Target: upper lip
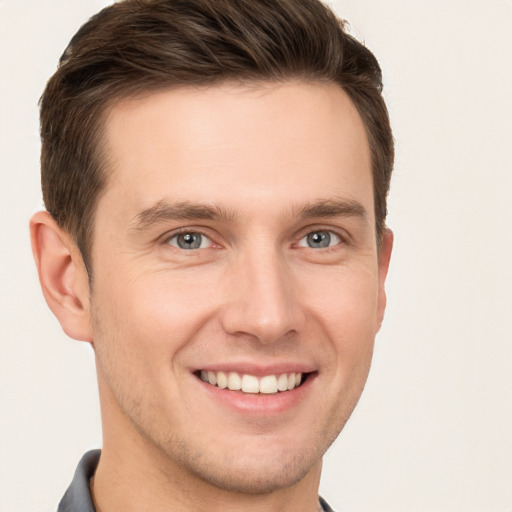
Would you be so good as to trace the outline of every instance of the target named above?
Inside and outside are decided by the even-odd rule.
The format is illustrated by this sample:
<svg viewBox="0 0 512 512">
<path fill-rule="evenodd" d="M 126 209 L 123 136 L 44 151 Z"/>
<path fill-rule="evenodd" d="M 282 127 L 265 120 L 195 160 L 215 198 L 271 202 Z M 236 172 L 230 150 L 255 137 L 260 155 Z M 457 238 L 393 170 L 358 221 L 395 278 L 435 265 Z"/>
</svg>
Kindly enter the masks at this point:
<svg viewBox="0 0 512 512">
<path fill-rule="evenodd" d="M 236 372 L 240 374 L 246 374 L 261 377 L 268 375 L 277 375 L 285 373 L 310 373 L 317 370 L 313 365 L 300 362 L 287 362 L 275 363 L 268 365 L 264 365 L 251 362 L 227 362 L 225 363 L 209 363 L 192 369 L 192 372 L 202 371 L 200 370 L 216 372 L 222 371 L 225 372 Z"/>
</svg>

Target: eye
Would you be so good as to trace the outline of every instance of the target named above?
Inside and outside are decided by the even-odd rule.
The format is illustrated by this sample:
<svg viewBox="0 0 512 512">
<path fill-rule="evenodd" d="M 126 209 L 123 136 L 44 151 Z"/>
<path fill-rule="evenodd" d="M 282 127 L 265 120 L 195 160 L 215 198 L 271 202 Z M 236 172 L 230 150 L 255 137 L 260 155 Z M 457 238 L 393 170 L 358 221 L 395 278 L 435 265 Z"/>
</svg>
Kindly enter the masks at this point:
<svg viewBox="0 0 512 512">
<path fill-rule="evenodd" d="M 185 250 L 190 250 L 209 248 L 212 244 L 211 240 L 202 233 L 194 232 L 183 232 L 175 235 L 168 239 L 167 242 L 170 245 L 177 248 Z"/>
<path fill-rule="evenodd" d="M 307 247 L 315 249 L 320 249 L 332 247 L 341 243 L 341 237 L 335 233 L 331 231 L 327 230 L 320 230 L 318 231 L 314 231 L 309 233 L 301 239 L 298 244 L 299 247 Z"/>
</svg>

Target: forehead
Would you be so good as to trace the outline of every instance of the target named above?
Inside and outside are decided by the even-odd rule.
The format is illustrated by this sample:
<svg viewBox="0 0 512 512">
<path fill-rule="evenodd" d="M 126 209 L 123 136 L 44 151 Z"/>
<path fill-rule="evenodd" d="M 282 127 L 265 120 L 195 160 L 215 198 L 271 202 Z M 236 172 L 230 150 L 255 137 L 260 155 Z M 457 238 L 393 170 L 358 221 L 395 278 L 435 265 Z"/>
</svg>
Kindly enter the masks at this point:
<svg viewBox="0 0 512 512">
<path fill-rule="evenodd" d="M 370 152 L 364 126 L 356 109 L 344 91 L 334 84 L 288 82 L 277 84 L 267 83 L 249 86 L 224 84 L 210 87 L 172 89 L 120 102 L 111 109 L 106 121 L 106 147 L 111 167 L 111 174 L 107 191 L 100 203 L 122 199 L 124 208 L 132 207 L 140 211 L 162 200 L 216 203 L 231 210 L 248 209 L 257 204 L 280 205 L 315 201 L 324 197 L 335 196 L 366 203 L 366 208 L 373 214 L 373 199 Z"/>
</svg>

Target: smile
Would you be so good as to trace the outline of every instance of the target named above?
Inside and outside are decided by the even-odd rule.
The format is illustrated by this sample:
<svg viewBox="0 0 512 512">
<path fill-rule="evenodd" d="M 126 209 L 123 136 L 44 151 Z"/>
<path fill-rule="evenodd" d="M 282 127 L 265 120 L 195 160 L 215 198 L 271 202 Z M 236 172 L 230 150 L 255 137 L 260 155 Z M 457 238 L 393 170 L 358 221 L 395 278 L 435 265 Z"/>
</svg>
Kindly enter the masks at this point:
<svg viewBox="0 0 512 512">
<path fill-rule="evenodd" d="M 198 374 L 201 380 L 221 389 L 228 389 L 234 391 L 241 391 L 244 393 L 259 394 L 257 393 L 269 394 L 273 394 L 292 390 L 300 386 L 303 380 L 303 373 L 284 373 L 276 375 L 267 375 L 260 378 L 247 374 L 240 374 L 236 372 L 210 371 L 201 370 Z"/>
</svg>

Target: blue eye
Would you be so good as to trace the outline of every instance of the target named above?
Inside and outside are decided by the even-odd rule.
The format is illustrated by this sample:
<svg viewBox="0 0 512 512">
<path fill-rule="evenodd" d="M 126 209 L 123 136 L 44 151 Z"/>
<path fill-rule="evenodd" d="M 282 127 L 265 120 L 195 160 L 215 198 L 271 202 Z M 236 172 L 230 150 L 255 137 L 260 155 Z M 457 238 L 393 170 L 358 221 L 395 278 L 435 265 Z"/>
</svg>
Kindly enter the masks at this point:
<svg viewBox="0 0 512 512">
<path fill-rule="evenodd" d="M 298 243 L 299 247 L 307 247 L 315 249 L 321 249 L 331 247 L 340 244 L 341 240 L 340 236 L 335 233 L 331 231 L 325 230 L 320 230 L 311 232 L 301 239 Z"/>
<path fill-rule="evenodd" d="M 167 243 L 172 246 L 185 250 L 190 250 L 201 249 L 206 248 L 211 246 L 211 241 L 204 235 L 200 233 L 196 232 L 183 232 L 175 235 L 169 239 Z"/>
</svg>

